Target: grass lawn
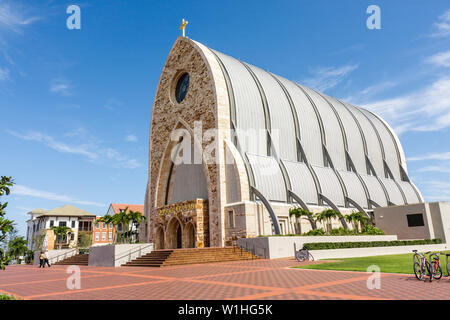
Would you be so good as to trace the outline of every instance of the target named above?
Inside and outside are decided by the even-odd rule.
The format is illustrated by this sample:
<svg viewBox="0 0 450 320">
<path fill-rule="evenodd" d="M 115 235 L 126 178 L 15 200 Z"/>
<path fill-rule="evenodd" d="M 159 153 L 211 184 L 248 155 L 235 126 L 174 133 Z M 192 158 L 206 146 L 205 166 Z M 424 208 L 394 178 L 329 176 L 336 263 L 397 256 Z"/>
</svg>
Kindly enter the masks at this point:
<svg viewBox="0 0 450 320">
<path fill-rule="evenodd" d="M 374 265 L 380 266 L 381 272 L 390 273 L 400 273 L 413 274 L 413 253 L 408 254 L 390 255 L 353 258 L 340 259 L 336 262 L 325 263 L 294 267 L 294 268 L 309 269 L 331 270 L 354 271 L 361 271 L 365 272 L 369 266 Z M 447 275 L 446 266 L 446 256 L 440 256 L 442 270 L 444 275 Z M 450 254 L 450 251 L 445 252 Z"/>
</svg>

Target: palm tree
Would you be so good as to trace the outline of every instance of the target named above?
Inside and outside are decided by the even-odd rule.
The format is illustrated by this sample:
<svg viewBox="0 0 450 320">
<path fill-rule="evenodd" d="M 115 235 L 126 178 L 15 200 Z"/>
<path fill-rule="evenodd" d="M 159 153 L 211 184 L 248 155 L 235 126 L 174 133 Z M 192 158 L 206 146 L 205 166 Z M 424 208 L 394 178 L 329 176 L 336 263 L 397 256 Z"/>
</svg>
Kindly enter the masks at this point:
<svg viewBox="0 0 450 320">
<path fill-rule="evenodd" d="M 120 234 L 122 239 L 126 240 L 129 236 L 129 224 L 131 220 L 130 216 L 127 214 L 128 208 L 127 206 L 125 209 L 120 209 L 119 213 L 115 214 L 112 219 L 113 224 L 116 226 L 122 226 L 122 231 Z M 116 241 L 118 237 L 117 227 L 116 230 Z"/>
<path fill-rule="evenodd" d="M 72 229 L 66 226 L 53 226 L 51 229 L 54 233 L 56 237 L 59 248 L 60 250 L 62 247 L 62 240 L 66 237 L 68 233 L 72 231 Z"/>
<path fill-rule="evenodd" d="M 299 224 L 299 220 L 303 217 L 309 221 L 313 230 L 317 229 L 316 223 L 315 221 L 314 214 L 300 207 L 296 208 L 291 208 L 289 211 L 289 216 L 291 217 L 295 217 L 296 222 L 297 226 Z M 300 228 L 298 228 L 297 232 L 299 235 L 300 231 Z"/>
<path fill-rule="evenodd" d="M 337 218 L 341 219 L 343 218 L 341 214 L 340 213 L 336 211 L 331 209 L 328 209 L 323 211 L 317 215 L 317 221 L 324 222 L 325 222 L 325 228 L 327 233 L 330 234 L 332 227 L 332 219 L 336 219 Z"/>
<path fill-rule="evenodd" d="M 24 256 L 25 254 L 28 250 L 27 245 L 27 241 L 22 237 L 15 237 L 15 238 L 11 240 L 8 244 L 8 252 L 10 256 L 17 260 L 18 260 L 20 256 Z"/>
<path fill-rule="evenodd" d="M 142 222 L 146 220 L 146 217 L 142 215 L 142 213 L 138 211 L 132 211 L 130 210 L 128 214 L 129 218 L 131 219 L 132 223 L 135 227 L 135 229 L 134 234 L 136 238 L 135 242 L 139 242 L 139 227 Z"/>
</svg>

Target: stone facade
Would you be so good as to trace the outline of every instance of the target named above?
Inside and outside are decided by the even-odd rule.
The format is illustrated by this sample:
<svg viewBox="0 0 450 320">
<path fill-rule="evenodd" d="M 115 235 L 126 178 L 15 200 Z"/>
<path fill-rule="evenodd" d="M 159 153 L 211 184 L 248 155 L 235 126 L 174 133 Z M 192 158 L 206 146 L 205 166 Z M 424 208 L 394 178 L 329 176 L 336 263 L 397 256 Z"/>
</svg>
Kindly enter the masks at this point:
<svg viewBox="0 0 450 320">
<path fill-rule="evenodd" d="M 200 44 L 186 38 L 179 37 L 175 43 L 165 63 L 157 90 L 153 107 L 150 131 L 150 147 L 149 176 L 145 202 L 145 213 L 148 218 L 146 240 L 150 242 L 154 241 L 156 229 L 156 209 L 165 205 L 167 186 L 172 165 L 171 152 L 179 141 L 171 141 L 171 133 L 176 129 L 184 129 L 197 139 L 194 143 L 197 149 L 204 150 L 211 145 L 211 141 L 203 141 L 203 137 L 194 132 L 195 122 L 200 121 L 203 131 L 211 129 L 218 129 L 218 136 L 216 142 L 221 141 L 229 136 L 229 109 L 226 85 L 220 67 L 211 52 Z M 212 162 L 201 161 L 208 188 L 208 198 L 210 241 L 210 246 L 223 246 L 223 215 L 221 210 L 226 198 L 224 186 L 225 167 L 215 163 L 224 163 L 224 148 L 218 143 L 214 155 L 222 160 Z M 174 96 L 174 87 L 179 76 L 186 72 L 190 75 L 189 90 L 186 97 L 181 103 L 177 102 Z"/>
</svg>

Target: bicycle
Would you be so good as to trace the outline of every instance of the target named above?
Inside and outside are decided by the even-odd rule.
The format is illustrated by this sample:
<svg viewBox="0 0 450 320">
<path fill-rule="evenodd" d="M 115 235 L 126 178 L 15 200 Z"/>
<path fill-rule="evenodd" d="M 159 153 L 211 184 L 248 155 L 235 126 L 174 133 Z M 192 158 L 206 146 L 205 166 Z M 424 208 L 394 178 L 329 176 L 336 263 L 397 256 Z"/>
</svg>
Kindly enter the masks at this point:
<svg viewBox="0 0 450 320">
<path fill-rule="evenodd" d="M 302 262 L 306 260 L 309 261 L 314 261 L 314 258 L 310 252 L 306 249 L 304 249 L 297 251 L 296 256 L 296 257 L 299 262 Z"/>
<path fill-rule="evenodd" d="M 308 250 L 303 248 L 303 249 L 297 251 L 296 249 L 296 245 L 294 242 L 294 248 L 295 258 L 300 262 L 302 262 L 306 260 L 309 261 L 314 261 L 314 257 L 313 256 Z"/>
<path fill-rule="evenodd" d="M 430 278 L 430 282 L 434 279 L 438 280 L 442 278 L 442 270 L 439 255 L 441 254 L 439 253 L 432 253 L 434 254 L 430 254 L 429 258 L 431 262 L 431 271 L 432 275 Z"/>
<path fill-rule="evenodd" d="M 413 265 L 414 273 L 417 279 L 419 280 L 423 280 L 425 273 L 425 271 L 427 271 L 429 276 L 430 276 L 430 283 L 432 280 L 433 276 L 431 265 L 427 258 L 426 257 L 427 254 L 432 253 L 429 251 L 425 253 L 420 253 L 416 250 L 413 250 L 414 253 L 413 258 Z"/>
</svg>

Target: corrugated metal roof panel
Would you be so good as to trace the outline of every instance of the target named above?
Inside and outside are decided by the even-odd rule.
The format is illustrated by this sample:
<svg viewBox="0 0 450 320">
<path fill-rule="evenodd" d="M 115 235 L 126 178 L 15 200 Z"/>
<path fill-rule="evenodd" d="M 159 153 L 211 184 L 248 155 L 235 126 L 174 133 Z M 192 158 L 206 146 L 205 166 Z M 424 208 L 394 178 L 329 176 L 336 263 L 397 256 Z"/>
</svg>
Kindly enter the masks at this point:
<svg viewBox="0 0 450 320">
<path fill-rule="evenodd" d="M 335 172 L 332 168 L 324 167 L 312 166 L 314 171 L 316 174 L 319 181 L 322 192 L 323 195 L 332 201 L 335 205 L 343 207 L 345 206 L 344 196 L 344 192 Z"/>
<path fill-rule="evenodd" d="M 309 100 L 299 87 L 293 82 L 278 76 L 277 77 L 286 89 L 293 100 L 294 106 L 296 110 L 299 123 L 300 135 L 301 143 L 309 163 L 324 166 L 324 161 L 320 128 L 317 116 Z"/>
<path fill-rule="evenodd" d="M 283 163 L 289 176 L 290 181 L 291 183 L 292 191 L 300 197 L 305 203 L 309 204 L 318 205 L 318 195 L 315 183 L 312 175 L 309 169 L 305 163 L 288 161 L 283 161 Z"/>
<path fill-rule="evenodd" d="M 322 120 L 324 130 L 326 139 L 326 143 L 325 144 L 335 169 L 340 170 L 347 170 L 347 167 L 345 151 L 344 140 L 339 122 L 333 110 L 327 102 L 315 91 L 306 87 L 302 87 L 313 101 L 319 113 Z"/>
<path fill-rule="evenodd" d="M 357 175 L 353 172 L 343 171 L 338 172 L 342 179 L 346 188 L 348 195 L 348 197 L 354 201 L 359 205 L 364 208 L 368 208 L 368 200 L 363 186 Z"/>
<path fill-rule="evenodd" d="M 228 73 L 234 93 L 236 113 L 236 133 L 241 147 L 243 151 L 261 155 L 267 155 L 267 140 L 265 116 L 261 96 L 255 81 L 244 65 L 238 60 L 219 52 L 214 51 L 222 62 Z"/>
<path fill-rule="evenodd" d="M 412 185 L 408 182 L 402 181 L 398 181 L 399 184 L 407 200 L 408 204 L 411 204 L 420 203 L 421 201 L 418 197 Z"/>
<path fill-rule="evenodd" d="M 397 205 L 401 205 L 405 204 L 405 202 L 401 192 L 394 180 L 381 178 L 381 181 L 385 187 L 386 189 L 391 202 Z"/>
<path fill-rule="evenodd" d="M 369 199 L 375 202 L 379 205 L 384 207 L 388 205 L 388 204 L 384 190 L 377 178 L 374 176 L 360 174 L 361 177 L 368 190 L 369 194 Z"/>
<path fill-rule="evenodd" d="M 248 65 L 254 73 L 260 83 L 265 94 L 269 110 L 271 123 L 271 135 L 274 146 L 277 153 L 280 158 L 295 161 L 297 160 L 297 152 L 294 121 L 291 108 L 288 100 L 283 90 L 275 79 L 267 72 L 257 67 L 250 65 Z"/>
<path fill-rule="evenodd" d="M 274 158 L 265 156 L 261 156 L 252 154 L 247 154 L 254 176 L 255 180 L 255 187 L 270 201 L 279 201 L 286 202 L 287 197 L 286 192 L 286 188 L 283 176 L 280 168 L 277 162 Z"/>
</svg>

